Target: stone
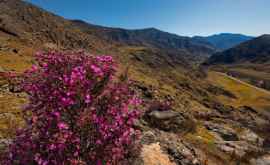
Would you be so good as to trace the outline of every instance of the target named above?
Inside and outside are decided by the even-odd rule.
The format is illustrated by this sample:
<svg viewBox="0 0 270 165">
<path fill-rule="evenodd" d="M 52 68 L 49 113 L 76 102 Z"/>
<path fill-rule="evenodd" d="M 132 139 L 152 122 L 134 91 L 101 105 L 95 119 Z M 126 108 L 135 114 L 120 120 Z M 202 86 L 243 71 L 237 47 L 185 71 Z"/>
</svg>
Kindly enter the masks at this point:
<svg viewBox="0 0 270 165">
<path fill-rule="evenodd" d="M 185 119 L 181 114 L 181 113 L 170 110 L 166 110 L 168 111 L 153 111 L 145 114 L 144 117 L 145 121 L 148 122 L 149 126 L 152 127 L 160 129 L 166 131 L 179 132 L 183 126 L 184 121 L 185 123 Z"/>
<path fill-rule="evenodd" d="M 216 135 L 221 137 L 223 140 L 228 141 L 238 141 L 239 139 L 237 135 L 233 129 L 226 127 L 222 126 L 222 125 L 209 122 L 205 122 L 205 127 L 209 130 L 215 133 L 216 133 Z"/>
<path fill-rule="evenodd" d="M 10 143 L 11 145 L 12 140 L 11 142 L 11 139 L 0 139 L 0 150 L 5 149 Z"/>
<path fill-rule="evenodd" d="M 9 91 L 13 93 L 18 93 L 22 92 L 22 88 L 18 85 L 16 85 L 10 84 L 9 87 Z"/>
<path fill-rule="evenodd" d="M 187 147 L 187 146 L 180 142 L 176 143 L 174 142 L 170 142 L 167 149 L 168 150 L 168 154 L 173 157 L 174 161 L 178 164 L 185 165 L 196 165 L 200 164 L 195 153 L 195 151 L 190 148 Z"/>
<path fill-rule="evenodd" d="M 151 131 L 146 131 L 145 133 L 144 131 L 141 139 L 141 143 L 144 144 L 150 144 L 155 142 L 156 140 L 156 135 Z"/>
<path fill-rule="evenodd" d="M 265 155 L 255 159 L 251 159 L 250 162 L 251 165 L 270 165 L 270 155 L 268 154 L 269 155 Z"/>
<path fill-rule="evenodd" d="M 150 112 L 149 115 L 150 116 L 154 119 L 157 120 L 168 120 L 176 117 L 180 114 L 179 113 L 172 111 L 152 111 L 154 112 Z"/>
<path fill-rule="evenodd" d="M 217 142 L 215 143 L 220 150 L 226 153 L 235 155 L 236 156 L 239 158 L 243 157 L 246 153 L 254 152 L 255 153 L 259 153 L 263 151 L 262 149 L 250 144 L 245 141 L 224 141 L 222 142 Z"/>
<path fill-rule="evenodd" d="M 246 130 L 245 130 L 242 132 L 241 133 L 239 136 L 241 140 L 243 140 L 253 143 L 260 145 L 262 145 L 263 141 L 263 139 L 261 138 L 256 134 L 252 131 L 248 129 Z"/>
</svg>

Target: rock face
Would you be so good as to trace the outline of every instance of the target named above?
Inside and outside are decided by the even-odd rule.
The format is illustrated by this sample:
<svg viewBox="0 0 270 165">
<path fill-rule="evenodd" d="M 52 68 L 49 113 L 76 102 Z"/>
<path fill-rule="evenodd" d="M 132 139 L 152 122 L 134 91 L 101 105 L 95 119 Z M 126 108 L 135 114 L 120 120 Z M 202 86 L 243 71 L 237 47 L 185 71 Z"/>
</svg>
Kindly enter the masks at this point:
<svg viewBox="0 0 270 165">
<path fill-rule="evenodd" d="M 153 131 L 148 131 L 143 134 L 142 141 L 143 147 L 141 156 L 144 161 L 144 165 L 197 165 L 201 164 L 201 160 L 203 160 L 202 155 L 201 155 L 194 149 L 192 145 L 187 143 L 182 139 L 181 140 L 181 136 L 178 136 L 173 133 L 166 132 L 157 130 L 156 131 L 152 130 Z"/>
<path fill-rule="evenodd" d="M 181 131 L 181 128 L 185 119 L 180 113 L 171 110 L 163 111 L 157 111 L 157 110 L 145 114 L 144 118 L 149 124 L 152 127 L 158 128 L 162 130 L 167 131 L 177 132 Z"/>
</svg>

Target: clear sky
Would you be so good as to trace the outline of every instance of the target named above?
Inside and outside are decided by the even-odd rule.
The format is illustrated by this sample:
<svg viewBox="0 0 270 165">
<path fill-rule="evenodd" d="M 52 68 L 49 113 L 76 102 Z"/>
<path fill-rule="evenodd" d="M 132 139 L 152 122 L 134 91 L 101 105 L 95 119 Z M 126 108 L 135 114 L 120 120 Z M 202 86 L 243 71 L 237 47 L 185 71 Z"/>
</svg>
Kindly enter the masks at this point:
<svg viewBox="0 0 270 165">
<path fill-rule="evenodd" d="M 80 19 L 95 24 L 106 26 L 133 29 L 153 27 L 176 34 L 189 36 L 198 35 L 209 35 L 217 33 L 225 32 L 240 33 L 257 36 L 263 34 L 270 34 L 270 0 L 26 0 L 54 13 L 70 19 Z"/>
</svg>

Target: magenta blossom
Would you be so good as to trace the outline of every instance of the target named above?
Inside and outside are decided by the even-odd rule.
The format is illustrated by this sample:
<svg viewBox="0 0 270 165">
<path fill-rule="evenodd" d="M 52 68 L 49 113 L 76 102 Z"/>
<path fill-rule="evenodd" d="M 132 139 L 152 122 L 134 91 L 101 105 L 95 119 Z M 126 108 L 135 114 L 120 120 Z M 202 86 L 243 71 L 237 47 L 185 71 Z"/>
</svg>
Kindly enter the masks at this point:
<svg viewBox="0 0 270 165">
<path fill-rule="evenodd" d="M 22 87 L 29 97 L 29 104 L 23 112 L 30 117 L 26 122 L 28 125 L 22 130 L 18 131 L 17 135 L 13 142 L 9 147 L 0 164 L 11 165 L 27 165 L 31 164 L 38 165 L 85 165 L 89 164 L 98 165 L 105 165 L 126 164 L 126 160 L 138 152 L 139 147 L 138 140 L 140 132 L 134 128 L 134 122 L 139 118 L 140 114 L 138 108 L 140 101 L 129 88 L 128 83 L 113 81 L 116 67 L 111 56 L 94 56 L 83 53 L 71 53 L 50 52 L 46 53 L 37 53 L 36 60 L 38 64 L 33 66 L 30 70 L 26 71 L 23 77 Z"/>
</svg>

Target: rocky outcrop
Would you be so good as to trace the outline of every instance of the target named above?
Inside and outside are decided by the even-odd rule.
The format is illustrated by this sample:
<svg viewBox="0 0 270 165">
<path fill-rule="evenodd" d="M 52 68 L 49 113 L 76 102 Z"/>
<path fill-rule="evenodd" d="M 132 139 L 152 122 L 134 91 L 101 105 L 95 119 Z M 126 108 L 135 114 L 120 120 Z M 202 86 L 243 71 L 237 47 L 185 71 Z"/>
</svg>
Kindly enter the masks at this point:
<svg viewBox="0 0 270 165">
<path fill-rule="evenodd" d="M 209 122 L 205 122 L 205 127 L 216 135 L 216 137 L 222 140 L 227 141 L 238 141 L 239 139 L 237 135 L 234 130 L 228 127 L 225 127 L 219 124 L 217 124 Z"/>
<path fill-rule="evenodd" d="M 142 155 L 141 155 L 144 161 L 144 165 L 172 165 L 170 164 L 177 165 L 199 165 L 202 159 L 195 149 L 191 144 L 189 144 L 182 139 L 181 140 L 181 136 L 177 136 L 176 134 L 157 130 L 155 131 L 151 130 L 153 131 L 148 131 L 143 134 L 142 139 L 143 148 Z"/>
<path fill-rule="evenodd" d="M 150 127 L 157 128 L 161 130 L 172 132 L 180 132 L 186 129 L 185 126 L 189 119 L 183 114 L 182 113 L 170 110 L 164 111 L 160 111 L 156 110 L 145 114 L 144 116 L 144 120 L 148 123 Z"/>
</svg>

